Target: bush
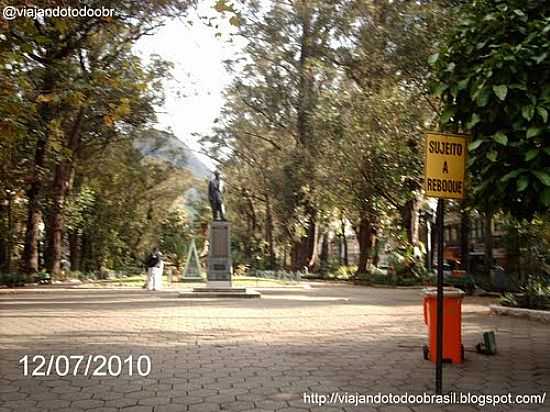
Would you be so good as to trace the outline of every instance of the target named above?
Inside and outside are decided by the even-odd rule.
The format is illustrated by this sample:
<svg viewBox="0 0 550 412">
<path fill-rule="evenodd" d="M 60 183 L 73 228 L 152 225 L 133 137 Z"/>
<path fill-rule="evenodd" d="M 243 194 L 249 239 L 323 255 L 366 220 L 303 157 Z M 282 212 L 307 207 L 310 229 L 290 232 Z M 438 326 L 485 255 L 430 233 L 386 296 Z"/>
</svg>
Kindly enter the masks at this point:
<svg viewBox="0 0 550 412">
<path fill-rule="evenodd" d="M 4 274 L 0 274 L 0 285 L 4 285 L 8 287 L 21 287 L 25 285 L 26 277 L 25 275 L 17 273 L 2 273 Z"/>
<path fill-rule="evenodd" d="M 503 305 L 504 306 L 515 307 L 519 307 L 520 306 L 518 301 L 513 293 L 507 292 L 499 299 L 499 304 Z"/>
<path fill-rule="evenodd" d="M 279 280 L 292 281 L 302 281 L 302 274 L 299 272 L 293 272 L 282 270 L 257 270 L 257 269 L 250 272 L 247 276 L 251 276 L 259 278 Z"/>
<path fill-rule="evenodd" d="M 352 265 L 352 266 L 339 266 L 335 273 L 331 273 L 328 277 L 333 277 L 337 279 L 347 280 L 355 277 L 357 269 L 357 266 Z"/>
<path fill-rule="evenodd" d="M 524 303 L 525 307 L 535 309 L 542 309 L 546 308 L 550 306 L 550 287 L 542 278 L 529 277 L 527 283 L 521 288 L 521 292 L 519 295 L 524 299 Z"/>
<path fill-rule="evenodd" d="M 427 272 L 424 276 L 418 277 L 406 275 L 404 276 L 397 274 L 388 274 L 378 271 L 366 273 L 358 273 L 356 278 L 359 282 L 371 285 L 380 285 L 403 286 L 423 286 L 432 285 L 435 281 L 435 277 L 431 274 Z"/>
<path fill-rule="evenodd" d="M 77 276 L 77 278 L 81 281 L 92 281 L 97 280 L 97 276 L 95 272 L 74 272 Z"/>
<path fill-rule="evenodd" d="M 550 286 L 546 280 L 538 277 L 529 276 L 528 280 L 520 289 L 520 293 L 506 293 L 500 298 L 499 303 L 505 306 L 517 307 L 531 309 L 550 309 Z"/>
<path fill-rule="evenodd" d="M 422 283 L 427 281 L 430 275 L 425 267 L 423 258 L 413 246 L 407 243 L 404 244 L 404 245 L 392 251 L 389 257 L 389 262 L 397 278 L 395 282 L 399 282 L 399 279 L 406 283 L 412 283 L 416 284 L 418 282 Z"/>
</svg>

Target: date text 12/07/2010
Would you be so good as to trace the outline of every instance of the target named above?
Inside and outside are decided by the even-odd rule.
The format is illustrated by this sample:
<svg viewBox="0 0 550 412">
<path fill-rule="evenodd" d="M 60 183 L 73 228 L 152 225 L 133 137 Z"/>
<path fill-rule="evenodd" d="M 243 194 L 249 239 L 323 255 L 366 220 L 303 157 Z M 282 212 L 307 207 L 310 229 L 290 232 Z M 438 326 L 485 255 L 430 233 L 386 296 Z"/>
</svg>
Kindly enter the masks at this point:
<svg viewBox="0 0 550 412">
<path fill-rule="evenodd" d="M 123 375 L 128 376 L 132 376 L 136 375 L 144 377 L 150 374 L 152 366 L 151 358 L 146 355 L 121 357 L 117 355 L 106 356 L 102 355 L 25 355 L 18 360 L 22 367 L 24 376 L 57 376 L 61 377 L 70 375 L 75 376 L 119 376 Z"/>
</svg>

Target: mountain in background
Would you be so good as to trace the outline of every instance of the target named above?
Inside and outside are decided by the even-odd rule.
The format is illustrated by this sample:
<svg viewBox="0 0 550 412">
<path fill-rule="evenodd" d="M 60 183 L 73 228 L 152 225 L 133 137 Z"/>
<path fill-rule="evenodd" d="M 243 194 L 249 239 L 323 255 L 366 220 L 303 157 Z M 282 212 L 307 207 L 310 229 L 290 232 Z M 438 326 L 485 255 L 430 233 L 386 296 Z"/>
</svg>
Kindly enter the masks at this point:
<svg viewBox="0 0 550 412">
<path fill-rule="evenodd" d="M 143 155 L 157 158 L 169 162 L 177 167 L 189 170 L 195 178 L 202 180 L 210 176 L 211 172 L 208 167 L 204 164 L 187 144 L 177 138 L 174 134 L 164 131 L 153 129 L 149 129 L 143 133 L 141 137 L 136 141 L 135 146 Z"/>
</svg>

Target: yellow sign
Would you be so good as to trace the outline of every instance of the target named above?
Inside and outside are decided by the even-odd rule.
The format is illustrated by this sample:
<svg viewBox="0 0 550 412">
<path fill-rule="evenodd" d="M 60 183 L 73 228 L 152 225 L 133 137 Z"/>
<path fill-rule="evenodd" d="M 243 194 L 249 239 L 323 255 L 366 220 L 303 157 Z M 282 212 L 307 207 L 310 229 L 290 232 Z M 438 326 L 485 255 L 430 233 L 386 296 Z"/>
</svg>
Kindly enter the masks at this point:
<svg viewBox="0 0 550 412">
<path fill-rule="evenodd" d="M 467 136 L 452 134 L 433 132 L 425 132 L 426 140 L 425 177 L 425 191 L 427 196 L 440 198 L 463 199 L 464 195 L 464 186 L 465 164 L 467 149 Z"/>
</svg>

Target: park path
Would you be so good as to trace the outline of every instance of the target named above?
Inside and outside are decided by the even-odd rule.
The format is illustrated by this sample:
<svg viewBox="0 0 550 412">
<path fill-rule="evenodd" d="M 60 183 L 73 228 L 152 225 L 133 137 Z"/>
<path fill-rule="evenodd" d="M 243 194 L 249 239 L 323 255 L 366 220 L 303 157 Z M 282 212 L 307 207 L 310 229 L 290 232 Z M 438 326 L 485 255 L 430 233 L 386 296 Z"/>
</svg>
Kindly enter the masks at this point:
<svg viewBox="0 0 550 412">
<path fill-rule="evenodd" d="M 140 290 L 48 290 L 37 292 L 0 293 L 0 412 L 23 411 L 103 411 L 146 412 L 223 411 L 369 411 L 478 410 L 471 406 L 365 406 L 335 405 L 319 407 L 304 402 L 303 393 L 418 393 L 433 390 L 433 365 L 422 358 L 421 347 L 427 338 L 422 316 L 420 289 L 390 289 L 314 284 L 312 288 L 282 288 L 263 291 L 262 299 L 240 300 L 182 300 L 172 291 L 150 293 Z M 519 319 L 489 315 L 487 298 L 466 298 L 463 314 L 466 361 L 463 365 L 445 366 L 444 390 L 481 393 L 533 393 L 550 392 L 550 325 Z M 153 361 L 150 376 L 88 377 L 24 377 L 18 360 L 26 354 L 63 355 L 105 354 L 124 357 L 146 355 Z M 471 352 L 485 330 L 496 330 L 499 354 L 493 358 Z M 550 410 L 548 399 L 544 406 L 531 406 L 531 410 Z M 489 410 L 521 410 L 515 406 L 484 409 Z"/>
</svg>

